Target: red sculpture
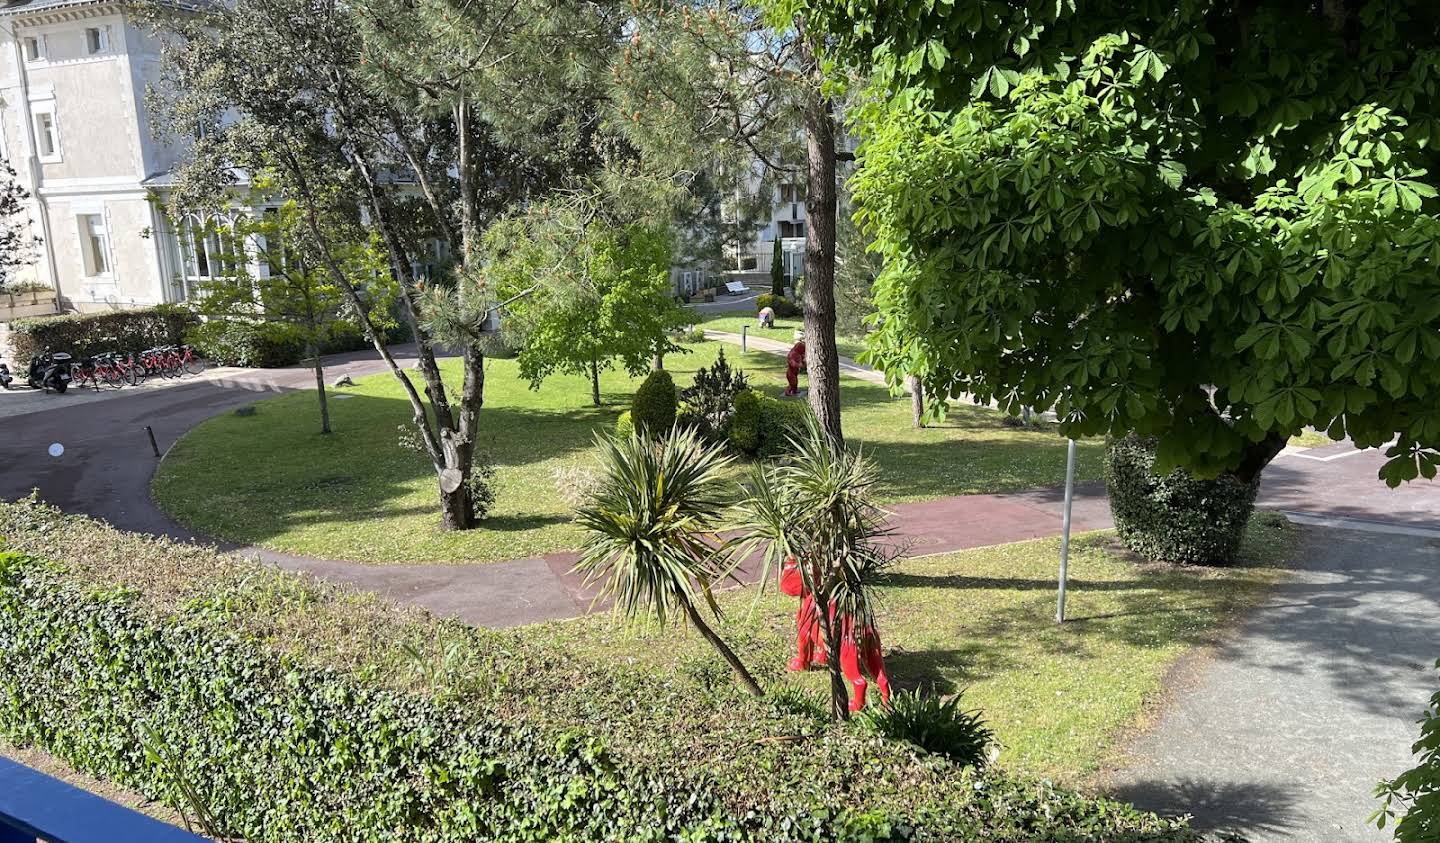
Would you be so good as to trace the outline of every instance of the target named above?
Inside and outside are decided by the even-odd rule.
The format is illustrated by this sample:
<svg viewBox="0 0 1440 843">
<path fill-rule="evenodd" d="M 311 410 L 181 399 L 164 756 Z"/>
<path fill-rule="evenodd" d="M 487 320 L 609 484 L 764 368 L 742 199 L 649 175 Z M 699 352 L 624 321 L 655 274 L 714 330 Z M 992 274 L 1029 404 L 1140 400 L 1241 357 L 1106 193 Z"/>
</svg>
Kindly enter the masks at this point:
<svg viewBox="0 0 1440 843">
<path fill-rule="evenodd" d="M 868 684 L 865 673 L 879 685 L 882 701 L 889 702 L 890 687 L 884 667 L 881 641 L 872 624 L 856 625 L 854 617 L 847 615 L 840 619 L 841 650 L 840 665 L 843 674 L 854 690 L 849 707 L 852 712 L 862 709 L 865 705 Z M 814 598 L 805 587 L 803 575 L 796 560 L 788 557 L 782 568 L 780 586 L 785 595 L 801 597 L 801 606 L 796 616 L 797 630 L 797 655 L 788 663 L 791 671 L 802 671 L 812 666 L 825 666 L 827 657 L 823 633 Z M 831 622 L 837 620 L 833 603 L 829 610 Z"/>
<path fill-rule="evenodd" d="M 784 394 L 788 396 L 798 395 L 798 373 L 806 368 L 806 350 L 805 341 L 801 339 L 795 343 L 787 356 L 787 369 L 786 373 L 787 387 Z"/>
</svg>

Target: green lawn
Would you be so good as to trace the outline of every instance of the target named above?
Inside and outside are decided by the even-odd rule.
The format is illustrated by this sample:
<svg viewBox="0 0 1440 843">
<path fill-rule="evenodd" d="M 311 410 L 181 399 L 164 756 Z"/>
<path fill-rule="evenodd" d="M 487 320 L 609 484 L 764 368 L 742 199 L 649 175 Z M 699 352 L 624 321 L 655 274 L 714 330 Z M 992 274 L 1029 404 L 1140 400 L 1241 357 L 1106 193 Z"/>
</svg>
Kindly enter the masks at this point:
<svg viewBox="0 0 1440 843">
<path fill-rule="evenodd" d="M 762 337 L 788 343 L 794 342 L 794 332 L 803 328 L 803 319 L 799 317 L 781 319 L 777 318 L 773 329 L 763 329 L 759 328 L 754 314 L 727 313 L 703 317 L 699 326 L 710 329 L 740 334 L 742 326 L 748 326 L 748 334 L 753 337 Z M 853 360 L 863 351 L 863 337 L 839 336 L 836 341 L 839 355 Z"/>
<path fill-rule="evenodd" d="M 581 539 L 554 476 L 557 469 L 590 466 L 593 431 L 611 428 L 639 381 L 616 371 L 602 376 L 603 408 L 589 407 L 589 383 L 578 377 L 554 377 L 535 392 L 519 379 L 514 360 L 490 360 L 479 444 L 497 466 L 497 505 L 480 529 L 455 534 L 439 531 L 434 473 L 424 456 L 399 447 L 398 429 L 411 414 L 397 382 L 387 373 L 359 380 L 356 387 L 332 392 L 333 435 L 318 435 L 314 394 L 308 390 L 262 401 L 252 416 L 225 414 L 200 424 L 176 444 L 158 470 L 153 491 L 161 506 L 182 522 L 209 536 L 305 555 L 373 562 L 492 562 L 576 547 Z M 886 388 L 844 377 L 842 403 L 847 439 L 865 448 L 882 466 L 881 497 L 889 502 L 1060 484 L 1063 479 L 1065 441 L 1050 430 L 1019 430 L 1003 425 L 999 413 L 976 407 L 957 408 L 943 425 L 923 430 L 910 428 L 908 400 L 891 398 Z M 783 359 L 755 351 L 745 356 L 729 346 L 728 357 L 751 374 L 754 386 L 778 395 L 783 385 Z M 681 386 L 689 383 L 696 368 L 712 362 L 722 346 L 706 341 L 665 362 Z M 1083 443 L 1077 476 L 1083 480 L 1100 477 L 1101 442 Z M 458 381 L 458 364 L 445 362 L 447 380 Z"/>
<path fill-rule="evenodd" d="M 967 707 L 980 708 L 1002 744 L 1000 763 L 1008 769 L 1079 785 L 1117 755 L 1141 719 L 1145 705 L 1162 691 L 1165 674 L 1183 654 L 1213 641 L 1285 575 L 1297 534 L 1281 515 L 1261 513 L 1253 520 L 1238 563 L 1225 569 L 1137 563 L 1109 532 L 1084 535 L 1072 541 L 1066 624 L 1054 623 L 1058 540 L 1039 540 L 900 561 L 885 577 L 877 621 L 886 652 L 886 671 L 897 688 L 925 687 L 947 694 L 964 690 Z M 695 633 L 625 628 L 603 616 L 532 629 L 531 640 L 545 641 L 589 659 L 618 660 L 665 675 L 698 676 L 714 682 L 730 681 L 722 662 Z M 772 590 L 757 603 L 750 588 L 723 597 L 728 619 L 723 630 L 753 669 L 771 682 L 797 683 L 821 699 L 828 686 L 823 670 L 791 675 L 781 671 L 790 654 L 796 600 Z"/>
</svg>

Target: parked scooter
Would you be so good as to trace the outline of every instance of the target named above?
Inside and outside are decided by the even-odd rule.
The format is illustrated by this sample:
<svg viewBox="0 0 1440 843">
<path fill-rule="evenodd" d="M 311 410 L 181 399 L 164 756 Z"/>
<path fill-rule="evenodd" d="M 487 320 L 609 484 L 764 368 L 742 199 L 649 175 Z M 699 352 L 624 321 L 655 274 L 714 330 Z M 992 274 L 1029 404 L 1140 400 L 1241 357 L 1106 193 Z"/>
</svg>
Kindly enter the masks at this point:
<svg viewBox="0 0 1440 843">
<path fill-rule="evenodd" d="M 31 388 L 41 389 L 48 393 L 51 389 L 58 393 L 64 393 L 72 380 L 72 356 L 62 352 L 52 352 L 48 350 L 31 358 L 27 381 Z"/>
<path fill-rule="evenodd" d="M 8 390 L 13 380 L 13 376 L 5 363 L 0 362 L 0 389 Z"/>
</svg>

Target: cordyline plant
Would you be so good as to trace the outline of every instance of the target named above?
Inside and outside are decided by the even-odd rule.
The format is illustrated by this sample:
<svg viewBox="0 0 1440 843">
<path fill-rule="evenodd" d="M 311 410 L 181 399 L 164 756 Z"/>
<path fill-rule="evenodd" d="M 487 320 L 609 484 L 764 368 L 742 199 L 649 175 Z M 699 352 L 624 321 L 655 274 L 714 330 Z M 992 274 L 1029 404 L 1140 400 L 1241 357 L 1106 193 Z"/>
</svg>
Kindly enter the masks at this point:
<svg viewBox="0 0 1440 843">
<path fill-rule="evenodd" d="M 791 437 L 793 456 L 780 463 L 754 467 L 743 500 L 737 505 L 734 527 L 744 536 L 735 543 L 734 558 L 739 560 L 759 551 L 764 557 L 762 583 L 789 558 L 797 559 L 806 591 L 814 597 L 825 642 L 827 666 L 831 681 L 831 706 L 834 719 L 849 719 L 849 689 L 840 667 L 841 618 L 850 617 L 857 629 L 874 624 L 876 578 L 895 559 L 897 549 L 883 540 L 891 533 L 886 524 L 888 514 L 874 502 L 873 489 L 878 477 L 877 465 L 858 450 L 849 449 L 826 434 L 812 417 L 807 419 L 806 428 Z"/>
<path fill-rule="evenodd" d="M 675 428 L 657 443 L 638 435 L 620 438 L 596 436 L 602 476 L 588 503 L 578 509 L 576 521 L 588 532 L 586 547 L 575 569 L 584 573 L 586 583 L 603 583 L 596 601 L 613 598 L 616 612 L 630 619 L 650 613 L 663 625 L 679 611 L 722 656 L 745 689 L 758 698 L 764 692 L 738 656 L 706 622 L 701 610 L 702 603 L 718 618 L 720 611 L 712 587 L 727 576 L 730 544 L 718 537 L 730 502 L 724 475 L 733 461 L 720 446 L 704 444 L 692 430 Z"/>
</svg>

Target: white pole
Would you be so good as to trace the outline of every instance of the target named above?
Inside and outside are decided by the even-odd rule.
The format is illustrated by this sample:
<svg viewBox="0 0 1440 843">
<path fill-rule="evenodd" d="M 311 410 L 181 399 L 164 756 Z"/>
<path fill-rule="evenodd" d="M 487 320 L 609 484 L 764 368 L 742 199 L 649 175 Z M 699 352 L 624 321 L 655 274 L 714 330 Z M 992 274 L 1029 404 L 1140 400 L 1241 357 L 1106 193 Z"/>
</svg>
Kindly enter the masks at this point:
<svg viewBox="0 0 1440 843">
<path fill-rule="evenodd" d="M 1076 441 L 1070 438 L 1067 449 L 1067 461 L 1062 524 L 1062 536 L 1057 611 L 1056 618 L 1057 622 L 1063 623 L 1065 619 L 1066 591 L 1067 580 L 1074 479 L 1076 459 Z"/>
</svg>

